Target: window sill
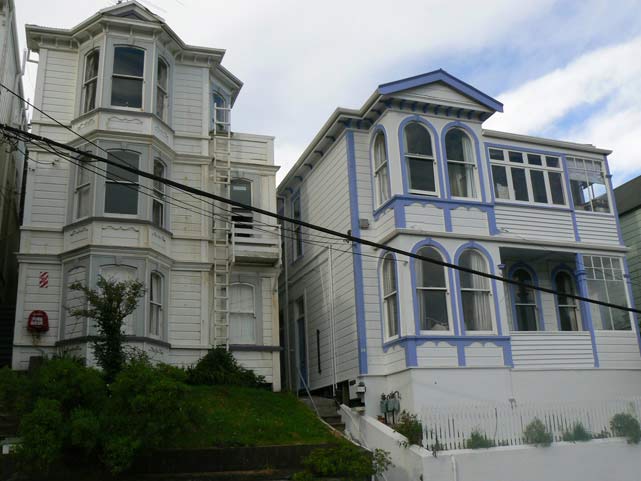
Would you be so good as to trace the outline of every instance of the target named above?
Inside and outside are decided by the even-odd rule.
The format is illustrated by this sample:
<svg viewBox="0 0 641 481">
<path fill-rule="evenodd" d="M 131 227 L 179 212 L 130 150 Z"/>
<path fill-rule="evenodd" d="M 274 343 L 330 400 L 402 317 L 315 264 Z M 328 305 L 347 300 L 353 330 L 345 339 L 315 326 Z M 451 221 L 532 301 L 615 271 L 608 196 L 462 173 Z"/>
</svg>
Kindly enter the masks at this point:
<svg viewBox="0 0 641 481">
<path fill-rule="evenodd" d="M 279 352 L 284 349 L 280 346 L 258 345 L 254 344 L 229 344 L 229 351 L 245 352 L 249 351 L 256 352 Z"/>
<path fill-rule="evenodd" d="M 148 220 L 131 217 L 107 216 L 92 216 L 79 219 L 67 224 L 63 228 L 63 232 L 69 229 L 75 228 L 92 222 L 114 222 L 130 224 L 134 224 L 147 225 L 156 229 L 168 235 L 173 238 L 173 233 L 165 228 L 159 227 Z"/>
</svg>

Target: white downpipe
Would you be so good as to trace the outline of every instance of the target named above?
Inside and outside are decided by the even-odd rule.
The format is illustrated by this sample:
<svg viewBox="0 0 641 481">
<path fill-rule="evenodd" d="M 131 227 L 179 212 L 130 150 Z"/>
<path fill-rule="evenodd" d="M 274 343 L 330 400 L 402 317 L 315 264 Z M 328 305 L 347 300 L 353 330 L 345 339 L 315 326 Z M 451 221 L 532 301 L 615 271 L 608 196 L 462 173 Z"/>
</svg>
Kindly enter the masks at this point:
<svg viewBox="0 0 641 481">
<path fill-rule="evenodd" d="M 333 378 L 332 389 L 333 397 L 336 397 L 337 374 L 336 363 L 335 325 L 334 298 L 334 286 L 333 263 L 333 253 L 332 246 L 328 245 L 329 253 L 329 283 L 330 305 L 330 322 L 331 332 L 332 364 Z"/>
</svg>

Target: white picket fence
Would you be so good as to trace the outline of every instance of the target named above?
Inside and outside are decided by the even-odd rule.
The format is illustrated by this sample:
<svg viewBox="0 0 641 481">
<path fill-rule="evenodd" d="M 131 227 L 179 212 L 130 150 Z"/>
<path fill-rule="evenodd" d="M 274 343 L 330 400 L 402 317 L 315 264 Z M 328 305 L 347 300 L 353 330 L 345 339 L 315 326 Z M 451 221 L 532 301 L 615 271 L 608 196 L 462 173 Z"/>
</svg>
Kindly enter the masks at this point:
<svg viewBox="0 0 641 481">
<path fill-rule="evenodd" d="M 443 450 L 464 449 L 466 441 L 475 430 L 480 432 L 497 445 L 524 445 L 523 432 L 527 425 L 537 417 L 546 425 L 548 431 L 552 433 L 554 441 L 561 441 L 564 431 L 570 430 L 575 423 L 580 422 L 591 433 L 600 437 L 611 437 L 610 420 L 615 414 L 625 412 L 641 419 L 641 397 L 602 401 L 586 401 L 559 403 L 499 403 L 434 406 L 427 406 L 421 414 L 425 437 L 424 435 L 423 446 L 432 451 L 437 444 Z"/>
</svg>

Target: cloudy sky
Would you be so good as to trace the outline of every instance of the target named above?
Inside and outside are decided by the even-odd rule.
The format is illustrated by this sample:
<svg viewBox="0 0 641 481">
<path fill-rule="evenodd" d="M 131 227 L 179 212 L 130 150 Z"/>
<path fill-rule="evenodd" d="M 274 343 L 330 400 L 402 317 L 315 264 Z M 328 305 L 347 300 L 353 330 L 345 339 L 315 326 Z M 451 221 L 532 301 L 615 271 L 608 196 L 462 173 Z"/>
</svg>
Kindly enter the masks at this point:
<svg viewBox="0 0 641 481">
<path fill-rule="evenodd" d="M 276 135 L 276 162 L 282 167 L 278 178 L 282 178 L 336 106 L 358 108 L 379 84 L 441 68 L 505 103 L 505 114 L 496 114 L 484 124 L 489 128 L 594 144 L 615 151 L 610 158 L 615 185 L 641 173 L 641 49 L 641 0 L 532 0 L 521 2 L 513 0 L 401 0 L 394 2 L 375 0 L 233 0 L 144 0 L 140 1 L 158 14 L 188 43 L 227 49 L 223 64 L 245 83 L 236 104 L 232 120 L 234 130 Z M 24 23 L 69 28 L 104 7 L 117 3 L 113 0 L 17 0 L 18 26 L 24 42 Z M 31 67 L 25 79 L 25 88 L 31 97 L 35 80 L 35 70 Z"/>
</svg>

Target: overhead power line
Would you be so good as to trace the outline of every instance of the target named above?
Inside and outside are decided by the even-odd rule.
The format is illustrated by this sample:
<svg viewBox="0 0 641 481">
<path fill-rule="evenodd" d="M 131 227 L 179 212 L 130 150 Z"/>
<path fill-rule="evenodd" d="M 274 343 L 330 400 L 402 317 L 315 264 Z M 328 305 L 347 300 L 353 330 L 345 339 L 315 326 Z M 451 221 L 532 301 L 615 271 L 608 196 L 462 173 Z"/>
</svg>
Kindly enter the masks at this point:
<svg viewBox="0 0 641 481">
<path fill-rule="evenodd" d="M 407 251 L 354 236 L 350 232 L 344 233 L 289 217 L 230 199 L 183 184 L 131 167 L 124 162 L 120 163 L 92 153 L 83 151 L 71 146 L 0 123 L 0 129 L 15 136 L 22 136 L 34 142 L 43 143 L 72 152 L 82 156 L 86 156 L 151 180 L 163 183 L 179 190 L 226 204 L 255 212 L 286 222 L 297 225 L 333 236 L 355 243 L 394 253 L 444 267 L 490 279 L 527 289 L 531 289 L 555 295 L 561 295 L 585 302 L 635 313 L 641 314 L 641 310 L 569 293 L 518 281 L 508 278 L 476 270 L 439 260 L 423 256 L 419 254 Z"/>
</svg>

